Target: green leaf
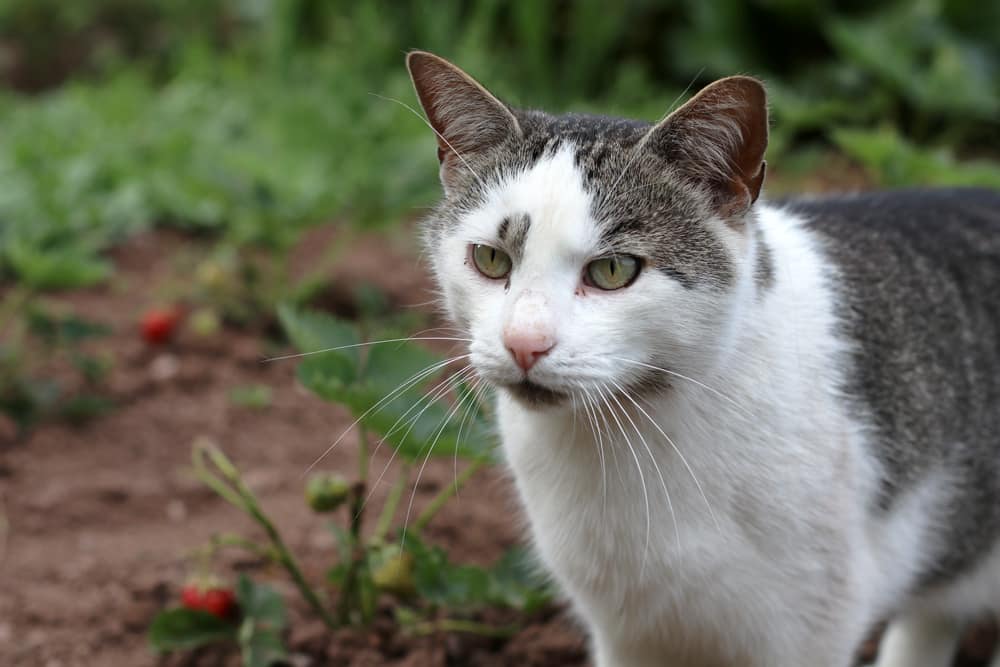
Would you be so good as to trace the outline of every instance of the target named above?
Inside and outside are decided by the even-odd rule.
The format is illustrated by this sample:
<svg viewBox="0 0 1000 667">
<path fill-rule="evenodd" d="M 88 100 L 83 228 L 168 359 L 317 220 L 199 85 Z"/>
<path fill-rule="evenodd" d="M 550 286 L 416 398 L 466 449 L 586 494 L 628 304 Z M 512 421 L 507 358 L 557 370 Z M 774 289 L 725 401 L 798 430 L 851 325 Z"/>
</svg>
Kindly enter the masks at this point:
<svg viewBox="0 0 1000 667">
<path fill-rule="evenodd" d="M 284 628 L 287 622 L 285 606 L 281 596 L 267 586 L 256 584 L 246 575 L 241 575 L 236 585 L 236 596 L 244 619 L 251 619 L 256 625 L 276 630 L 280 630 Z"/>
<path fill-rule="evenodd" d="M 522 547 L 508 549 L 490 570 L 491 580 L 490 599 L 495 603 L 529 613 L 549 603 L 553 597 L 552 588 L 532 558 L 528 550 Z"/>
<path fill-rule="evenodd" d="M 154 619 L 149 632 L 150 641 L 155 651 L 162 652 L 180 649 L 189 649 L 217 642 L 236 639 L 236 626 L 205 611 L 182 608 L 176 608 L 160 612 Z"/>
<path fill-rule="evenodd" d="M 490 457 L 496 443 L 496 438 L 478 403 L 473 403 L 466 390 L 460 387 L 456 391 L 460 397 L 468 397 L 465 402 L 458 404 L 449 403 L 441 399 L 429 403 L 423 391 L 413 390 L 399 395 L 364 417 L 363 423 L 374 431 L 378 433 L 406 459 L 412 461 L 429 456 L 452 457 L 456 455 L 467 458 Z"/>
<path fill-rule="evenodd" d="M 111 274 L 111 265 L 106 261 L 76 248 L 49 248 L 35 247 L 26 243 L 12 241 L 2 251 L 3 257 L 24 284 L 37 289 L 61 289 L 88 286 L 105 280 Z"/>
<path fill-rule="evenodd" d="M 38 308 L 29 308 L 27 312 L 27 322 L 31 332 L 48 343 L 64 342 L 71 344 L 75 344 L 91 338 L 106 336 L 110 333 L 110 328 L 101 323 L 84 319 L 74 315 L 59 316 L 48 313 Z"/>
<path fill-rule="evenodd" d="M 306 359 L 315 358 L 340 360 L 344 367 L 353 371 L 347 375 L 352 379 L 356 377 L 359 364 L 359 339 L 353 326 L 331 315 L 317 311 L 296 309 L 287 304 L 280 304 L 278 308 L 278 316 L 286 335 L 299 352 L 309 355 Z"/>
<path fill-rule="evenodd" d="M 241 626 L 238 638 L 241 649 L 241 655 L 244 667 L 268 667 L 287 658 L 287 652 L 283 644 L 280 633 L 276 630 L 261 627 L 253 623 L 251 619 L 246 619 Z"/>
<path fill-rule="evenodd" d="M 402 342 L 400 343 L 384 343 L 371 346 L 362 376 L 362 381 L 376 393 L 385 396 L 433 365 L 441 359 L 422 347 L 411 343 Z"/>
</svg>

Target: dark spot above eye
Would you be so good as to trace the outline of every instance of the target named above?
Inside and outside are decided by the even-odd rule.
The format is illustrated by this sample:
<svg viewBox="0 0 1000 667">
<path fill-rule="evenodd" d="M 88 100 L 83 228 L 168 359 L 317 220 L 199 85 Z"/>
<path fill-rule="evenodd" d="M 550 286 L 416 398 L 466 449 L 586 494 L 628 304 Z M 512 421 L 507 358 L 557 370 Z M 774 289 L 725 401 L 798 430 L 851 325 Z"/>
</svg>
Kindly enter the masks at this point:
<svg viewBox="0 0 1000 667">
<path fill-rule="evenodd" d="M 686 273 L 671 267 L 657 267 L 657 270 L 680 283 L 684 287 L 687 289 L 692 289 L 695 283 Z"/>
<path fill-rule="evenodd" d="M 502 241 L 506 241 L 506 237 L 510 224 L 510 218 L 504 218 L 500 224 L 497 234 L 498 238 Z"/>
</svg>

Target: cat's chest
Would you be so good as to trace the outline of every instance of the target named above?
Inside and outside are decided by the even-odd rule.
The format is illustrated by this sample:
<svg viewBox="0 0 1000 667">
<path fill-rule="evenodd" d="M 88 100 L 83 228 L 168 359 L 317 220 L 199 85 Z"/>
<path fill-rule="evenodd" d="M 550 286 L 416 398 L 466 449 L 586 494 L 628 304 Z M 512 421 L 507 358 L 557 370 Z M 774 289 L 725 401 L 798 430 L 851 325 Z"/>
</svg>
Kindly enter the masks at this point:
<svg viewBox="0 0 1000 667">
<path fill-rule="evenodd" d="M 563 586 L 612 608 L 648 609 L 662 604 L 667 588 L 678 603 L 708 584 L 717 590 L 753 590 L 786 580 L 798 561 L 796 549 L 810 550 L 829 533 L 844 479 L 831 455 L 839 449 L 832 425 L 815 418 L 798 423 L 791 420 L 720 418 L 685 410 L 684 418 L 654 424 L 651 414 L 645 423 L 621 417 L 622 428 L 602 430 L 524 413 L 510 407 L 501 411 L 504 446 L 539 552 Z"/>
</svg>

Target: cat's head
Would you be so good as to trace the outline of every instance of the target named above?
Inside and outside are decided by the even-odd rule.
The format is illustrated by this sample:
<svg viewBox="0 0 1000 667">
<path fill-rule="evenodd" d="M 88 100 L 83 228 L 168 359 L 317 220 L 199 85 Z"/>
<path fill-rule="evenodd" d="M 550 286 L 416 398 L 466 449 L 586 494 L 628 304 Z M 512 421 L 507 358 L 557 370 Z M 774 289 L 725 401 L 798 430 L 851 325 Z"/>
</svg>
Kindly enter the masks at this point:
<svg viewBox="0 0 1000 667">
<path fill-rule="evenodd" d="M 756 225 L 752 207 L 762 187 L 768 127 L 763 85 L 749 77 L 731 77 L 712 84 L 657 124 L 583 115 L 555 115 L 511 108 L 455 66 L 432 54 L 414 51 L 406 59 L 419 99 L 437 136 L 444 198 L 426 224 L 427 249 L 450 316 L 470 337 L 471 361 L 483 378 L 526 404 L 538 407 L 568 403 L 571 394 L 583 397 L 663 389 L 671 384 L 673 372 L 696 376 L 719 361 L 734 333 L 740 309 L 762 280 L 761 262 L 755 256 Z"/>
</svg>

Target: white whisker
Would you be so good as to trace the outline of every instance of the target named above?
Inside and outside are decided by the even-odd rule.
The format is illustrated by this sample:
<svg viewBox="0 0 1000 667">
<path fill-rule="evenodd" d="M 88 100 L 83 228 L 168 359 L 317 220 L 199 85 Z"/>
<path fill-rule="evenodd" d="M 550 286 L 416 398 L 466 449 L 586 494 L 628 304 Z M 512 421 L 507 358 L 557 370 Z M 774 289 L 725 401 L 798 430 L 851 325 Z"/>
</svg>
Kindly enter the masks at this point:
<svg viewBox="0 0 1000 667">
<path fill-rule="evenodd" d="M 425 118 L 411 106 L 397 99 L 370 92 L 369 94 L 375 97 L 398 104 L 411 112 L 417 117 L 440 138 L 440 140 L 446 144 L 450 150 L 452 150 L 482 187 L 486 189 L 485 183 L 458 150 Z"/>
<path fill-rule="evenodd" d="M 640 571 L 640 578 L 645 570 L 651 533 L 651 517 L 649 496 L 641 464 L 628 436 L 622 424 L 605 396 L 601 387 L 596 387 L 597 392 L 616 423 L 634 460 L 640 479 L 641 489 L 642 487 L 646 515 L 645 540 Z"/>
<path fill-rule="evenodd" d="M 675 533 L 678 549 L 680 549 L 680 538 L 679 527 L 675 512 L 665 479 L 653 453 L 642 432 L 638 427 L 635 422 L 614 393 L 609 390 L 609 394 L 633 428 L 647 452 L 661 482 L 665 495 L 674 526 Z"/>
<path fill-rule="evenodd" d="M 302 474 L 303 477 L 312 470 L 342 441 L 344 437 L 366 417 L 396 396 L 435 372 L 454 362 L 467 358 L 470 354 L 463 354 L 436 363 L 412 376 L 406 380 L 368 409 L 343 431 L 339 437 L 314 461 L 308 466 Z"/>
<path fill-rule="evenodd" d="M 724 393 L 709 386 L 697 380 L 672 370 L 666 369 L 643 362 L 623 357 L 610 357 L 614 360 L 629 363 L 664 373 L 676 378 L 688 381 L 708 391 L 725 400 L 749 417 L 754 416 L 733 399 Z"/>
<path fill-rule="evenodd" d="M 680 450 L 674 442 L 646 410 L 637 402 L 616 382 L 612 381 L 612 383 L 624 397 L 628 399 L 649 421 L 666 440 L 671 446 L 682 462 L 695 484 L 707 507 L 710 515 L 717 529 L 721 532 L 721 527 L 714 511 L 697 477 L 686 459 Z"/>
<path fill-rule="evenodd" d="M 449 337 L 414 337 L 409 337 L 372 341 L 346 345 L 327 348 L 313 351 L 271 357 L 260 359 L 261 363 L 265 363 L 297 358 L 341 350 L 365 347 L 373 345 L 392 343 L 398 343 L 421 340 L 426 341 L 441 341 L 472 342 L 472 339 L 467 338 Z"/>
</svg>

